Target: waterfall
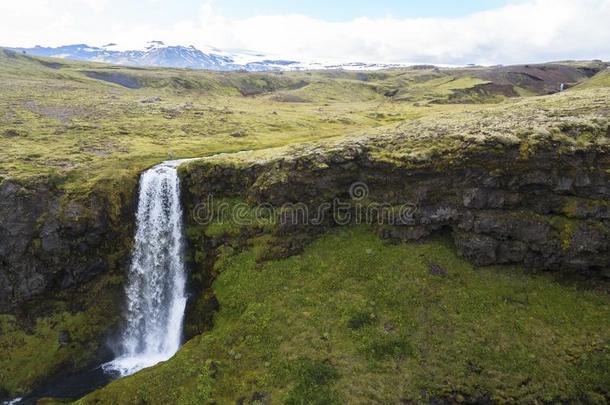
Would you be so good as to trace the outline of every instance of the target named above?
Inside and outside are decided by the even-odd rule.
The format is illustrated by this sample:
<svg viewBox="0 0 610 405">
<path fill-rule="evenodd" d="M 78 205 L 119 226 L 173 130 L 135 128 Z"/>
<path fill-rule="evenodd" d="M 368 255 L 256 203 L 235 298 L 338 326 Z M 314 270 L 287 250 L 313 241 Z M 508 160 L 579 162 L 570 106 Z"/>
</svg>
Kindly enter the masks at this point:
<svg viewBox="0 0 610 405">
<path fill-rule="evenodd" d="M 104 370 L 126 376 L 170 358 L 176 353 L 181 344 L 182 326 L 186 301 L 185 289 L 186 277 L 183 259 L 183 241 L 182 208 L 180 202 L 180 186 L 177 174 L 177 166 L 184 161 L 169 161 L 154 167 L 143 173 L 140 180 L 139 197 L 136 220 L 136 232 L 131 262 L 126 287 L 127 304 L 126 309 L 126 323 L 121 336 L 119 356 L 103 366 Z"/>
</svg>

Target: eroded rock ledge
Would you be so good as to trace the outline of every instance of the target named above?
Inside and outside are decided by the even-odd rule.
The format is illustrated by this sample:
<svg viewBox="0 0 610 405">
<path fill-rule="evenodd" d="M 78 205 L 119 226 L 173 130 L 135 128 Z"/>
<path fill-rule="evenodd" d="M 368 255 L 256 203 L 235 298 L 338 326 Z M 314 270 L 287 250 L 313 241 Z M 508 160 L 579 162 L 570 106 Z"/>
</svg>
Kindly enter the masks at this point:
<svg viewBox="0 0 610 405">
<path fill-rule="evenodd" d="M 223 156 L 191 163 L 181 170 L 186 205 L 191 215 L 190 222 L 194 225 L 193 212 L 212 195 L 216 198 L 242 198 L 251 206 L 277 207 L 285 217 L 295 208 L 294 204 L 304 204 L 311 210 L 335 199 L 350 201 L 349 189 L 356 181 L 365 184 L 369 192 L 366 202 L 396 206 L 406 203 L 418 206 L 412 218 L 401 223 L 375 223 L 382 237 L 395 240 L 418 240 L 443 229 L 450 230 L 459 253 L 476 265 L 519 264 L 535 269 L 578 271 L 597 276 L 610 277 L 610 155 L 600 145 L 565 149 L 549 139 L 534 142 L 530 139 L 488 139 L 481 143 L 457 142 L 435 158 L 417 162 L 387 158 L 388 154 L 406 146 L 399 136 L 365 138 L 324 145 L 301 146 L 274 151 L 245 153 L 238 156 Z M 288 250 L 300 248 L 293 236 L 319 232 L 336 224 L 332 217 L 317 225 L 307 224 L 297 218 L 296 222 L 282 223 L 274 230 L 278 240 L 286 243 Z"/>
</svg>

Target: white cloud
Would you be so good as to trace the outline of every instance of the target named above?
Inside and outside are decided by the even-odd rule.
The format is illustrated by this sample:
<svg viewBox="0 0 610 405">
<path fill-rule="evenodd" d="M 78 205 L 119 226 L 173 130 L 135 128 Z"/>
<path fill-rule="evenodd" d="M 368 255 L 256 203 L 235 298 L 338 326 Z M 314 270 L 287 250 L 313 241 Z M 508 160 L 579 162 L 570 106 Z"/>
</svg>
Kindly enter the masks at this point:
<svg viewBox="0 0 610 405">
<path fill-rule="evenodd" d="M 22 0 L 0 4 L 0 44 L 12 45 L 59 44 L 86 42 L 96 45 L 113 41 L 124 47 L 142 46 L 146 41 L 157 39 L 174 44 L 259 50 L 283 57 L 315 60 L 435 63 L 461 64 L 468 63 L 510 63 L 565 59 L 594 58 L 610 59 L 610 0 L 532 0 L 520 1 L 498 9 L 456 18 L 360 18 L 345 22 L 330 22 L 301 15 L 258 16 L 241 19 L 230 19 L 218 14 L 210 2 L 203 2 L 198 15 L 179 21 L 148 22 L 142 19 L 135 20 L 127 14 L 117 16 L 109 12 L 122 6 L 120 0 L 65 0 L 61 2 L 44 0 Z M 169 3 L 156 0 L 146 0 L 149 5 L 153 1 L 156 7 L 170 7 Z"/>
</svg>

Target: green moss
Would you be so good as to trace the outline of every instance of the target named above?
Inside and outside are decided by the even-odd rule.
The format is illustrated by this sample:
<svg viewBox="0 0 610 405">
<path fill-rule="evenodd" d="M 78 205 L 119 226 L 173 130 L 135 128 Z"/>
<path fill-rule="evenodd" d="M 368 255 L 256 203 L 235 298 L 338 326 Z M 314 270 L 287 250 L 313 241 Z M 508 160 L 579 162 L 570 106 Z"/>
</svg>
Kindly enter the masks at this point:
<svg viewBox="0 0 610 405">
<path fill-rule="evenodd" d="M 368 312 L 364 311 L 359 311 L 361 312 L 357 312 L 350 317 L 347 324 L 349 328 L 354 330 L 359 329 L 365 326 L 370 325 L 375 323 L 375 319 L 374 315 Z"/>
<path fill-rule="evenodd" d="M 579 201 L 576 199 L 569 199 L 565 204 L 563 207 L 563 212 L 567 217 L 572 218 L 576 217 L 579 206 Z"/>
<path fill-rule="evenodd" d="M 561 242 L 561 246 L 564 251 L 568 251 L 571 247 L 574 234 L 578 227 L 580 223 L 578 220 L 571 219 L 565 217 L 555 216 L 550 219 L 550 223 L 559 233 L 559 238 Z"/>
<path fill-rule="evenodd" d="M 236 237 L 243 234 L 254 234 L 272 230 L 277 222 L 274 212 L 268 212 L 268 210 L 259 209 L 247 203 L 243 199 L 237 198 L 215 198 L 212 207 L 209 207 L 209 219 L 205 225 L 199 225 L 195 224 L 191 225 L 187 231 L 191 240 L 202 236 L 208 238 L 218 239 L 230 237 Z"/>
<path fill-rule="evenodd" d="M 587 199 L 575 197 L 564 197 L 564 203 L 561 210 L 563 215 L 571 219 L 580 219 L 593 218 L 600 213 L 610 209 L 610 202 L 605 200 L 601 200 Z"/>
<path fill-rule="evenodd" d="M 333 391 L 331 385 L 339 376 L 335 368 L 325 362 L 313 361 L 310 359 L 300 359 L 290 365 L 292 374 L 296 376 L 296 380 L 293 387 L 289 392 L 285 402 L 288 405 L 330 405 L 343 403 L 339 399 L 335 391 Z"/>
<path fill-rule="evenodd" d="M 118 323 L 118 306 L 120 302 L 121 281 L 118 277 L 106 276 L 79 288 L 60 293 L 55 299 L 29 303 L 28 311 L 32 314 L 29 319 L 17 319 L 11 315 L 0 315 L 0 346 L 3 354 L 0 358 L 0 390 L 4 390 L 14 397 L 29 392 L 33 386 L 44 382 L 59 372 L 90 366 L 95 360 L 96 352 L 105 342 L 100 341 L 100 336 Z M 80 307 L 80 310 L 72 310 L 71 307 Z"/>
<path fill-rule="evenodd" d="M 520 158 L 523 160 L 527 160 L 530 156 L 532 152 L 532 147 L 529 143 L 525 142 L 524 142 L 520 144 L 519 152 Z"/>
<path fill-rule="evenodd" d="M 136 403 L 165 403 L 178 401 L 188 393 L 190 400 L 230 403 L 263 399 L 269 403 L 356 403 L 365 398 L 370 403 L 394 403 L 410 400 L 418 402 L 438 398 L 489 399 L 496 402 L 526 403 L 555 401 L 580 402 L 608 399 L 610 325 L 605 321 L 610 313 L 610 300 L 605 293 L 579 289 L 553 280 L 550 276 L 527 274 L 517 267 L 499 267 L 476 269 L 456 256 L 450 242 L 442 238 L 420 243 L 387 245 L 366 228 L 345 228 L 328 233 L 306 248 L 303 253 L 286 259 L 260 262 L 254 250 L 224 252 L 213 289 L 220 305 L 212 330 L 193 339 L 170 361 L 115 383 L 83 399 L 79 403 Z M 447 269 L 447 277 L 431 276 L 421 256 Z M 214 376 L 209 375 L 206 364 L 214 364 Z"/>
<path fill-rule="evenodd" d="M 407 337 L 395 337 L 391 336 L 389 337 L 378 337 L 372 342 L 366 346 L 364 352 L 368 354 L 372 358 L 379 361 L 389 359 L 393 359 L 398 360 L 402 359 L 406 356 L 411 356 L 414 354 L 414 350 Z"/>
<path fill-rule="evenodd" d="M 574 224 L 570 223 L 567 223 L 561 233 L 561 235 L 562 249 L 565 251 L 569 250 L 572 244 L 572 239 L 575 231 Z"/>
</svg>

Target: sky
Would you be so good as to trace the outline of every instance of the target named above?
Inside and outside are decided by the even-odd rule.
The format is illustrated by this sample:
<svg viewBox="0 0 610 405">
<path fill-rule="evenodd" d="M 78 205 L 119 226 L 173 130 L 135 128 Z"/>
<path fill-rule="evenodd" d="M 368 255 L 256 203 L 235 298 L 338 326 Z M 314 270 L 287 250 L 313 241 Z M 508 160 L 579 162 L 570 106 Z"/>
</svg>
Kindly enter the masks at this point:
<svg viewBox="0 0 610 405">
<path fill-rule="evenodd" d="M 111 42 L 123 49 L 142 49 L 149 40 L 160 40 L 172 45 L 193 45 L 199 48 L 244 49 L 264 53 L 274 57 L 309 61 L 462 64 L 502 64 L 574 59 L 610 59 L 610 0 L 446 0 L 438 1 L 380 0 L 372 1 L 314 0 L 302 1 L 260 0 L 248 2 L 236 0 L 0 0 L 0 46 L 55 46 L 79 43 L 100 46 Z"/>
<path fill-rule="evenodd" d="M 450 17 L 463 16 L 473 12 L 489 9 L 511 3 L 507 0 L 485 0 L 453 1 L 447 0 L 439 1 L 385 0 L 370 1 L 354 0 L 350 1 L 340 0 L 331 1 L 327 0 L 290 1 L 274 0 L 260 0 L 248 2 L 237 0 L 226 0 L 217 3 L 219 11 L 228 17 L 241 18 L 257 15 L 290 14 L 302 14 L 328 21 L 346 21 L 359 17 L 368 17 L 375 18 L 390 16 L 401 18 L 412 17 Z"/>
</svg>

